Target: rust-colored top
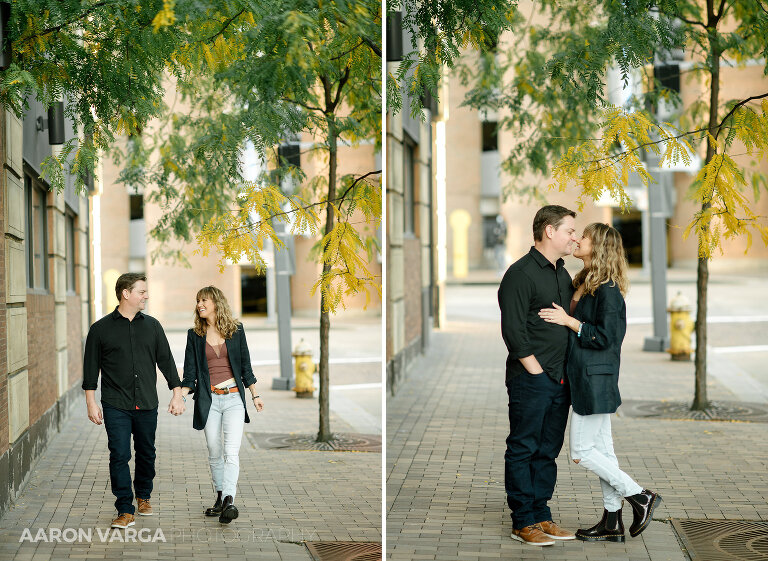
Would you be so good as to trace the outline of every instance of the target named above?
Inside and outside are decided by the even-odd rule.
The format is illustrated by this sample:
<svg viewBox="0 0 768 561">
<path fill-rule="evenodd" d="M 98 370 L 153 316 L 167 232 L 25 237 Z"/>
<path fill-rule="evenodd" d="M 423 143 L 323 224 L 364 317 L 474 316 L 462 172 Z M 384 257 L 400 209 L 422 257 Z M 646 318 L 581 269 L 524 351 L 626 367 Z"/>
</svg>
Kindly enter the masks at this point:
<svg viewBox="0 0 768 561">
<path fill-rule="evenodd" d="M 210 378 L 211 385 L 215 386 L 225 381 L 234 377 L 230 362 L 228 356 L 227 348 L 224 342 L 216 348 L 206 341 L 206 356 Z"/>
</svg>

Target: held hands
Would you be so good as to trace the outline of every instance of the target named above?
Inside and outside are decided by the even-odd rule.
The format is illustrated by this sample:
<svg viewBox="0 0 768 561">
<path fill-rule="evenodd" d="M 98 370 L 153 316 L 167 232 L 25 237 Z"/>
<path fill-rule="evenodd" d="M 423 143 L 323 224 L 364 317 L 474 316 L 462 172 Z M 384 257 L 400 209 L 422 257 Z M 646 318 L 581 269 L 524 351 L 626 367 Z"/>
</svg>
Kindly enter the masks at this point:
<svg viewBox="0 0 768 561">
<path fill-rule="evenodd" d="M 181 396 L 176 397 L 173 397 L 170 402 L 168 409 L 168 412 L 176 416 L 183 414 L 185 410 L 185 406 Z"/>
<path fill-rule="evenodd" d="M 560 325 L 568 325 L 568 322 L 571 318 L 562 307 L 553 302 L 553 308 L 544 308 L 539 311 L 539 316 L 545 321 L 549 323 L 554 323 Z"/>
<path fill-rule="evenodd" d="M 95 401 L 87 402 L 87 414 L 90 421 L 97 425 L 101 425 L 103 421 L 102 410 Z"/>
</svg>

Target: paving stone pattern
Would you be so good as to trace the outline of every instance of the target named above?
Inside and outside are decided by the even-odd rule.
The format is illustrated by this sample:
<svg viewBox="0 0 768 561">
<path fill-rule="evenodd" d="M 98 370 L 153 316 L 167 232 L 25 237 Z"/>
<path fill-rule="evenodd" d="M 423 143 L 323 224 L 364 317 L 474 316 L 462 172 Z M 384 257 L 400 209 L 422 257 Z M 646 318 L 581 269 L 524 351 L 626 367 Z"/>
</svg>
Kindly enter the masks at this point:
<svg viewBox="0 0 768 561">
<path fill-rule="evenodd" d="M 107 530 L 115 513 L 109 484 L 107 439 L 103 426 L 97 426 L 86 420 L 84 399 L 78 406 L 79 413 L 69 419 L 40 458 L 22 494 L 0 522 L 0 560 L 31 561 L 54 559 L 197 559 L 311 560 L 302 541 L 381 541 L 381 454 L 369 453 L 280 451 L 257 449 L 244 437 L 240 454 L 241 469 L 236 502 L 241 516 L 228 526 L 220 525 L 217 518 L 206 518 L 203 513 L 213 500 L 204 434 L 192 429 L 191 407 L 179 418 L 165 412 L 171 393 L 159 383 L 160 407 L 157 437 L 157 474 L 151 499 L 156 516 L 136 516 L 134 542 L 115 541 L 111 532 L 103 541 L 96 529 Z M 249 406 L 252 422 L 245 431 L 300 432 L 312 433 L 317 431 L 317 400 L 297 400 L 292 392 L 259 390 L 266 404 L 265 411 L 258 414 Z M 50 537 L 51 529 L 91 531 L 91 540 L 18 542 L 27 527 L 33 538 L 41 528 Z M 350 426 L 332 414 L 332 430 L 352 432 Z M 153 540 L 159 528 L 166 541 Z M 122 536 L 128 536 L 127 530 L 116 531 Z"/>
<path fill-rule="evenodd" d="M 684 561 L 689 558 L 681 549 L 669 518 L 768 520 L 768 442 L 765 424 L 703 421 L 676 421 L 621 417 L 621 410 L 612 418 L 615 447 L 621 467 L 641 484 L 660 492 L 664 500 L 647 530 L 638 538 L 628 537 L 624 544 L 571 541 L 540 548 L 525 545 L 511 539 L 512 523 L 505 497 L 503 456 L 508 427 L 504 366 L 506 352 L 496 322 L 450 322 L 447 328 L 433 334 L 430 351 L 416 360 L 403 387 L 387 404 L 387 558 L 394 560 L 452 560 L 509 559 L 667 561 Z M 661 353 L 642 353 L 642 333 L 630 326 L 623 357 L 621 390 L 624 397 L 681 399 L 692 386 L 691 365 L 682 366 Z M 555 520 L 567 529 L 592 526 L 603 512 L 599 482 L 593 474 L 569 461 L 567 439 L 558 461 L 558 482 L 551 506 Z M 710 398 L 733 399 L 733 393 L 711 380 Z M 626 504 L 625 525 L 631 524 L 631 512 Z"/>
</svg>

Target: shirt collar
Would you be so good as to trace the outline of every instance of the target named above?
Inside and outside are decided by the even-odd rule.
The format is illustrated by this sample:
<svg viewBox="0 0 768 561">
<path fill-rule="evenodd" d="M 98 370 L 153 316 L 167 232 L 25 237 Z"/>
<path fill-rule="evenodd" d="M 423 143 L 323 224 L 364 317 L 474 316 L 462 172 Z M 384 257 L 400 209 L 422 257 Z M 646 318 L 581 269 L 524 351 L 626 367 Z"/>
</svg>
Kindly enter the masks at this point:
<svg viewBox="0 0 768 561">
<path fill-rule="evenodd" d="M 552 263 L 534 246 L 531 246 L 530 252 L 529 252 L 536 262 L 543 268 L 548 266 L 553 267 Z M 564 266 L 564 260 L 559 257 L 555 264 L 554 268 L 559 269 Z"/>
<path fill-rule="evenodd" d="M 118 306 L 116 306 L 111 314 L 112 319 L 126 319 L 118 310 Z M 144 316 L 141 311 L 137 311 L 137 312 L 133 319 L 142 319 L 145 317 Z"/>
</svg>

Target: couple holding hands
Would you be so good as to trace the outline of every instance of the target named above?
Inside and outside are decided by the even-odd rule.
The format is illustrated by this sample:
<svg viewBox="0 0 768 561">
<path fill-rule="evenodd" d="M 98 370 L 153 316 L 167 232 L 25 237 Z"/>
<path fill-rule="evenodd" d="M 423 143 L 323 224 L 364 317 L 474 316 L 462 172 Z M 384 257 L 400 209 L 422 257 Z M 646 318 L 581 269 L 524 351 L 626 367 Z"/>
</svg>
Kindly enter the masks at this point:
<svg viewBox="0 0 768 561">
<path fill-rule="evenodd" d="M 153 515 L 150 499 L 155 475 L 155 437 L 158 416 L 157 367 L 161 370 L 173 395 L 167 411 L 180 416 L 185 410 L 186 396 L 192 394 L 194 401 L 193 428 L 205 431 L 210 469 L 216 498 L 213 506 L 205 511 L 205 516 L 218 516 L 219 522 L 228 524 L 240 514 L 234 504 L 239 471 L 239 452 L 245 422 L 250 422 L 246 406 L 245 387 L 257 411 L 263 410 L 263 403 L 257 392 L 243 325 L 233 318 L 231 310 L 221 290 L 213 286 L 204 287 L 197 293 L 193 328 L 188 331 L 184 363 L 183 380 L 179 379 L 174 359 L 162 327 L 157 320 L 143 313 L 148 295 L 145 274 L 125 273 L 118 278 L 115 289 L 119 304 L 114 311 L 93 324 L 87 336 L 83 364 L 83 382 L 89 419 L 97 425 L 105 424 L 110 454 L 109 473 L 118 516 L 112 523 L 112 528 L 126 528 L 135 524 L 134 514 Z M 132 486 L 129 466 L 131 435 L 136 455 L 134 480 Z M 100 373 L 102 386 L 101 408 L 94 397 Z M 137 509 L 132 505 L 135 491 Z"/>
<path fill-rule="evenodd" d="M 503 338 L 507 347 L 506 384 L 509 400 L 510 433 L 505 444 L 505 488 L 514 526 L 512 538 L 534 546 L 554 545 L 555 540 L 625 541 L 622 513 L 623 499 L 631 506 L 634 518 L 628 533 L 634 538 L 646 529 L 662 496 L 643 488 L 619 468 L 612 441 L 610 416 L 621 403 L 618 386 L 621 345 L 626 332 L 626 308 L 624 298 L 628 287 L 627 264 L 621 237 L 615 229 L 603 223 L 588 224 L 580 238 L 576 237 L 575 212 L 556 204 L 540 208 L 533 221 L 534 244 L 529 253 L 508 268 L 498 290 Z M 570 428 L 570 455 L 574 462 L 594 472 L 601 480 L 604 508 L 601 520 L 590 528 L 571 533 L 554 523 L 548 504 L 552 497 L 557 475 L 556 459 L 563 445 L 570 404 L 572 409 Z M 572 281 L 562 258 L 570 254 L 582 260 L 585 265 Z"/>
</svg>

